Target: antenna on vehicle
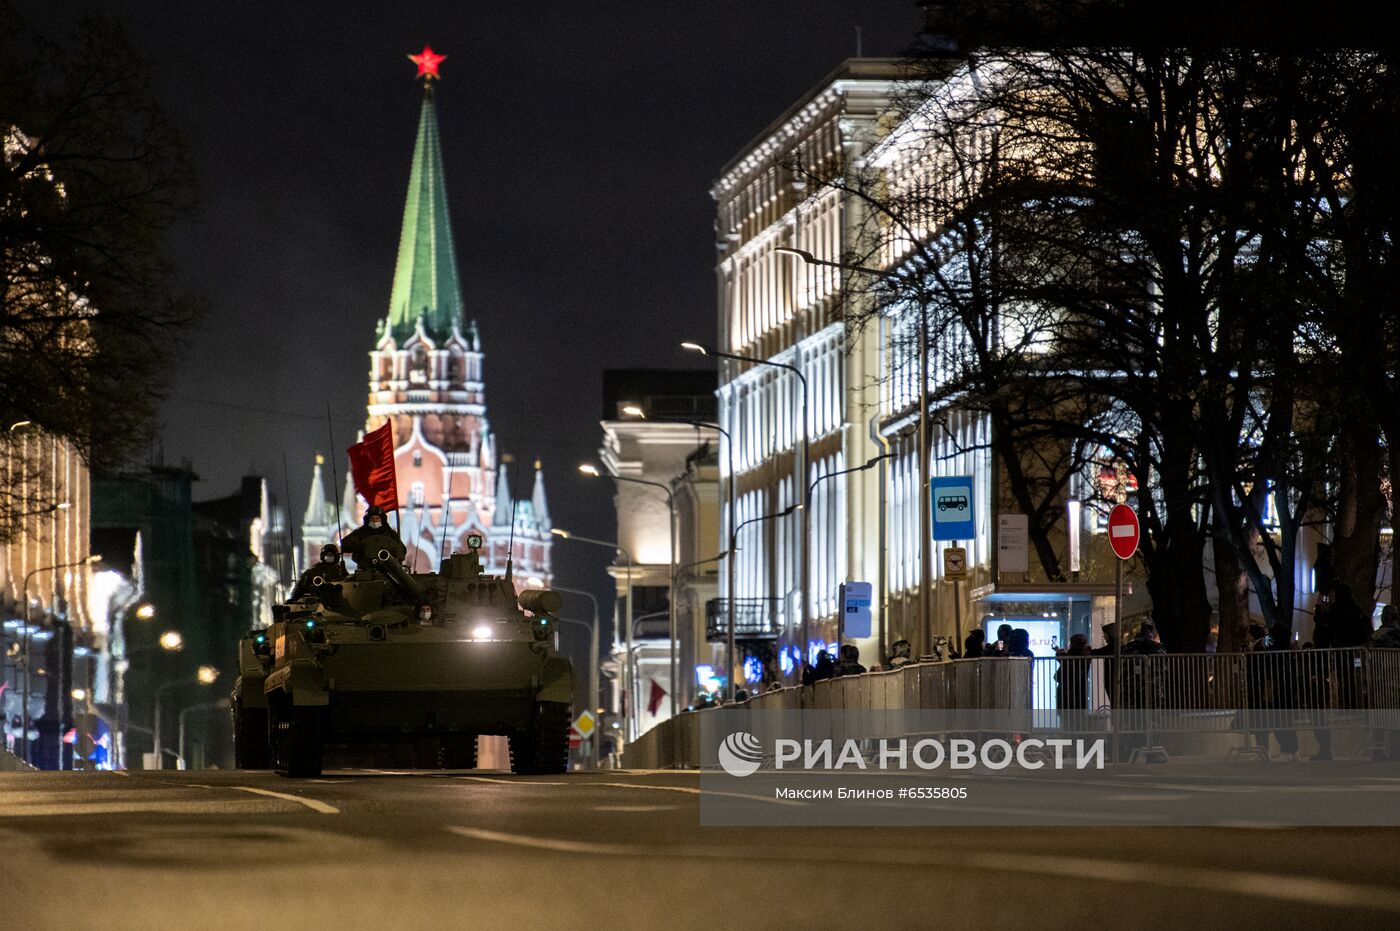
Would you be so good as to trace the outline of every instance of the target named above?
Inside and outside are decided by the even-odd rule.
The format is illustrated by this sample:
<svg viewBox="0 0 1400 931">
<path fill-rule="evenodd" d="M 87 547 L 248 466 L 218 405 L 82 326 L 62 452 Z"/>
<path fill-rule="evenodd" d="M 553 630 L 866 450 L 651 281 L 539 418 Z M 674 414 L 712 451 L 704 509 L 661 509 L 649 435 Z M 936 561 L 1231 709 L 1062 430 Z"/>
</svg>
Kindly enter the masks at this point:
<svg viewBox="0 0 1400 931">
<path fill-rule="evenodd" d="M 333 478 L 333 486 L 335 493 L 339 493 L 338 473 L 335 464 L 337 456 L 335 442 L 333 436 L 333 430 L 330 405 L 327 401 L 326 406 L 327 425 L 331 451 L 329 457 Z M 341 509 L 338 503 L 335 507 L 338 534 L 337 543 L 342 548 L 344 538 Z"/>
<path fill-rule="evenodd" d="M 295 542 L 294 529 L 292 525 L 292 509 L 290 494 L 290 485 L 286 451 L 282 453 L 283 463 L 285 500 L 284 505 L 284 516 L 289 548 L 286 554 L 286 575 L 284 579 L 284 584 L 290 582 L 295 570 Z"/>
<path fill-rule="evenodd" d="M 508 544 L 508 553 L 505 578 L 509 582 L 513 582 L 513 541 L 515 526 L 515 514 L 518 501 L 512 501 L 511 518 L 511 527 Z"/>
<path fill-rule="evenodd" d="M 446 539 L 448 526 L 450 519 L 451 487 L 451 483 L 454 476 L 453 472 L 449 469 L 447 480 L 444 499 L 442 507 L 442 529 L 439 553 L 439 567 L 447 556 L 446 549 Z"/>
</svg>

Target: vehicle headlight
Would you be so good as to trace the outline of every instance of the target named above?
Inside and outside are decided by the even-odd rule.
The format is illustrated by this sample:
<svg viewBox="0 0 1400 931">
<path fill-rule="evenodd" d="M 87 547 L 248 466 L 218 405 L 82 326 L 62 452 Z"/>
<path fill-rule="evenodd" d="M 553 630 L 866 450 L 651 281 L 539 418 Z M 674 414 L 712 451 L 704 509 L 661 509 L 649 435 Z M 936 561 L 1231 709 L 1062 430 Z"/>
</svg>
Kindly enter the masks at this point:
<svg viewBox="0 0 1400 931">
<path fill-rule="evenodd" d="M 472 629 L 472 639 L 483 640 L 491 639 L 493 635 L 493 629 L 488 625 L 480 625 Z"/>
</svg>

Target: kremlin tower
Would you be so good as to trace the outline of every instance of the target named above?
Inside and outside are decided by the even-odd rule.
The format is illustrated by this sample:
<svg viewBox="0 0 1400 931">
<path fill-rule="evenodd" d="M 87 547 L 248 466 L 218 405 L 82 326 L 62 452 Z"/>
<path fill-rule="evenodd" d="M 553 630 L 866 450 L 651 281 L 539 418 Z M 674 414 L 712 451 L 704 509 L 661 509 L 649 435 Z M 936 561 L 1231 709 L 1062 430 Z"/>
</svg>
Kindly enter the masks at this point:
<svg viewBox="0 0 1400 931">
<path fill-rule="evenodd" d="M 551 526 L 540 463 L 536 460 L 532 496 L 517 501 L 512 497 L 509 457 L 499 451 L 487 417 L 481 341 L 476 322 L 465 318 L 448 209 L 434 95 L 441 57 L 426 47 L 421 55 L 411 55 L 424 89 L 388 315 L 378 323 L 370 363 L 366 432 L 391 422 L 399 497 L 399 515 L 390 518 L 407 547 L 406 565 L 415 572 L 436 570 L 442 557 L 466 548 L 466 536 L 479 532 L 487 541 L 482 550 L 484 568 L 491 573 L 504 573 L 514 517 L 514 577 L 550 579 Z M 317 560 L 321 546 L 359 525 L 366 504 L 355 492 L 346 467 L 344 495 L 334 504 L 324 461 L 318 455 L 302 527 L 304 566 Z"/>
</svg>

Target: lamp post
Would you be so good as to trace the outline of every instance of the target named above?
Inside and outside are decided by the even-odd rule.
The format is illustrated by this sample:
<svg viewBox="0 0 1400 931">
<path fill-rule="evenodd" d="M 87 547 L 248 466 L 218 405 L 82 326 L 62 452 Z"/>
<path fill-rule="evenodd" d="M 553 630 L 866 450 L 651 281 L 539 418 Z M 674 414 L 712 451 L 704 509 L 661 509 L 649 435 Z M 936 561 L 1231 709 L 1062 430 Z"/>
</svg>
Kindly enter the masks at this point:
<svg viewBox="0 0 1400 931">
<path fill-rule="evenodd" d="M 808 395 L 808 382 L 798 367 L 765 359 L 725 352 L 693 342 L 682 342 L 682 349 L 713 356 L 786 370 L 798 378 L 801 389 L 800 443 L 795 445 L 795 455 L 801 457 L 794 470 L 799 487 L 805 491 L 810 451 L 809 444 Z M 809 637 L 808 607 L 810 576 L 810 522 L 807 512 L 809 503 L 805 498 L 788 510 L 801 509 L 799 537 L 801 541 L 799 596 L 801 652 L 805 658 Z M 731 484 L 736 480 L 731 470 Z"/>
<path fill-rule="evenodd" d="M 83 559 L 34 569 L 29 572 L 24 578 L 21 590 L 25 612 L 25 620 L 23 631 L 24 680 L 21 712 L 23 751 L 22 756 L 26 763 L 30 762 L 30 749 L 29 732 L 30 728 L 29 707 L 31 692 L 31 674 L 32 664 L 30 648 L 33 629 L 32 612 L 28 594 L 28 586 L 32 578 L 36 574 L 98 563 L 102 560 L 100 555 L 94 554 Z M 28 422 L 21 422 L 10 428 L 12 430 Z"/>
<path fill-rule="evenodd" d="M 919 371 L 919 407 L 917 425 L 919 484 L 920 558 L 920 620 L 927 646 L 932 641 L 930 584 L 931 576 L 932 516 L 929 490 L 930 476 L 928 325 L 927 314 L 927 302 L 920 287 L 919 312 L 918 367 Z M 806 264 L 822 266 L 908 283 L 908 276 L 893 271 L 877 269 L 859 265 L 818 259 L 810 251 L 779 245 L 774 251 L 795 256 Z"/>
<path fill-rule="evenodd" d="M 205 685 L 212 684 L 218 677 L 218 670 L 214 667 L 206 665 L 199 667 L 194 677 L 187 675 L 164 683 L 157 687 L 154 693 L 153 751 L 158 769 L 163 769 L 163 762 L 161 740 L 162 696 L 164 692 L 172 688 L 194 682 Z"/>
<path fill-rule="evenodd" d="M 733 454 L 734 444 L 732 436 L 728 430 L 718 424 L 704 421 L 687 421 L 688 424 L 697 428 L 713 429 L 725 437 L 726 454 L 728 478 L 728 526 L 734 529 L 736 518 L 736 477 L 733 466 Z M 735 591 L 737 578 L 736 563 L 731 554 L 726 565 L 727 579 L 727 614 L 731 619 L 730 624 L 732 628 L 732 619 L 735 606 Z M 728 552 L 732 554 L 732 547 Z"/>
<path fill-rule="evenodd" d="M 734 603 L 731 591 L 727 633 L 727 662 L 729 674 L 729 702 L 735 701 L 736 681 L 737 677 L 734 670 L 736 655 L 736 618 L 733 610 Z M 803 510 L 803 504 L 796 503 L 781 511 L 751 518 L 732 529 L 730 542 L 729 555 L 731 566 L 737 557 L 739 532 L 748 525 L 787 516 L 795 511 Z M 801 654 L 804 662 L 806 657 L 806 642 L 804 638 Z"/>
<path fill-rule="evenodd" d="M 809 499 L 817 484 L 828 479 L 843 475 L 867 470 L 894 455 L 892 451 L 886 451 L 872 458 L 860 466 L 856 466 L 827 473 L 817 477 L 808 487 L 807 494 Z M 838 617 L 838 643 L 844 639 L 845 627 L 845 618 L 843 612 Z M 882 662 L 884 645 L 881 641 L 878 646 Z M 883 604 L 880 608 L 883 612 Z"/>
<path fill-rule="evenodd" d="M 670 699 L 670 713 L 673 717 L 677 712 L 676 685 L 678 674 L 676 595 L 676 517 L 674 493 L 668 485 L 658 482 L 619 475 L 610 471 L 607 475 L 616 482 L 625 482 L 653 487 L 661 490 L 666 496 L 669 520 L 668 557 L 669 561 L 668 616 L 670 641 L 669 666 L 671 680 Z M 597 467 L 591 464 L 581 464 L 577 469 L 583 474 L 598 478 L 602 474 Z"/>
<path fill-rule="evenodd" d="M 635 686 L 635 672 L 633 658 L 633 620 L 634 610 L 632 586 L 633 563 L 631 555 L 618 543 L 580 536 L 558 528 L 552 528 L 551 533 L 564 539 L 610 548 L 621 554 L 624 558 L 627 571 L 626 594 L 627 609 L 625 623 L 625 641 L 626 660 L 624 667 L 626 674 L 626 690 L 623 710 L 624 722 L 624 733 L 629 743 L 633 738 L 632 728 L 635 721 L 633 709 Z"/>
<path fill-rule="evenodd" d="M 678 580 L 699 566 L 730 558 L 730 551 L 724 550 L 714 556 L 692 562 L 678 568 L 677 575 Z M 692 680 L 689 673 L 684 679 L 688 692 L 691 688 Z M 699 657 L 698 642 L 692 652 L 693 657 Z M 695 626 L 692 622 L 692 632 Z M 708 643 L 708 631 L 706 637 Z"/>
<path fill-rule="evenodd" d="M 588 710 L 593 713 L 597 707 L 599 691 L 599 672 L 601 664 L 600 645 L 600 618 L 599 603 L 594 595 L 584 590 L 565 587 L 551 583 L 553 590 L 588 598 L 592 605 L 592 624 L 590 634 L 590 654 Z M 592 763 L 595 770 L 600 767 L 601 722 L 592 740 Z M 532 585 L 540 580 L 532 578 L 528 581 Z M 569 623 L 581 623 L 575 621 Z"/>
</svg>

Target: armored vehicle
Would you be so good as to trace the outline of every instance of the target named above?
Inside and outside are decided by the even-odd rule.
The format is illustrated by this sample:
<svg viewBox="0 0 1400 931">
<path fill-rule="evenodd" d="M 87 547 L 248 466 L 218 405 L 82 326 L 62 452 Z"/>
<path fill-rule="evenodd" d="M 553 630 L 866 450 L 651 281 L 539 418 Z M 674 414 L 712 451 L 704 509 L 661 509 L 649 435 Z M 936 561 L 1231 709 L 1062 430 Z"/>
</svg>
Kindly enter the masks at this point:
<svg viewBox="0 0 1400 931">
<path fill-rule="evenodd" d="M 319 775 L 326 749 L 397 766 L 406 758 L 415 767 L 474 768 L 478 734 L 507 735 L 514 773 L 560 773 L 566 768 L 573 682 L 572 664 L 555 649 L 555 621 L 561 600 L 557 592 L 532 590 L 517 594 L 510 576 L 484 575 L 478 553 L 480 536 L 469 537 L 470 552 L 448 556 L 437 573 L 409 573 L 391 555 L 391 548 L 365 541 L 356 571 L 340 582 L 313 579 L 312 594 L 275 608 L 273 624 L 244 637 L 240 644 L 240 672 L 232 697 L 237 766 L 274 769 L 285 776 Z"/>
</svg>

